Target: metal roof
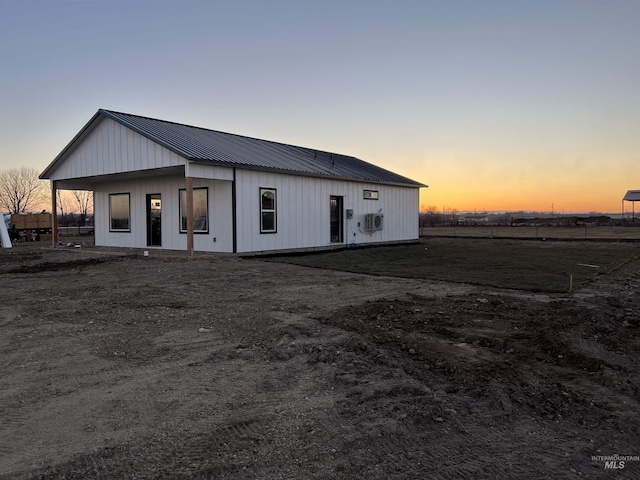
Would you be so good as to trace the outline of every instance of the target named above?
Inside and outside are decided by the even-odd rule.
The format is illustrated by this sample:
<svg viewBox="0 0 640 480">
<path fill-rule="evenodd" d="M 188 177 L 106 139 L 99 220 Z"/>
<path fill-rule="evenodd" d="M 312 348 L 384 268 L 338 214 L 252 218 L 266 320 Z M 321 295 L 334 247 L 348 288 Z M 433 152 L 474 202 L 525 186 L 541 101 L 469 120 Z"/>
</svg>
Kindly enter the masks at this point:
<svg viewBox="0 0 640 480">
<path fill-rule="evenodd" d="M 623 201 L 632 201 L 630 202 L 640 201 L 640 190 L 629 190 L 625 195 L 623 198 Z"/>
<path fill-rule="evenodd" d="M 92 121 L 101 116 L 109 118 L 164 146 L 189 160 L 252 169 L 272 170 L 286 173 L 375 182 L 420 187 L 427 186 L 421 183 L 376 166 L 354 157 L 233 134 L 161 120 L 101 109 L 94 117 Z M 56 160 L 63 156 L 82 133 L 82 131 L 67 147 Z"/>
</svg>

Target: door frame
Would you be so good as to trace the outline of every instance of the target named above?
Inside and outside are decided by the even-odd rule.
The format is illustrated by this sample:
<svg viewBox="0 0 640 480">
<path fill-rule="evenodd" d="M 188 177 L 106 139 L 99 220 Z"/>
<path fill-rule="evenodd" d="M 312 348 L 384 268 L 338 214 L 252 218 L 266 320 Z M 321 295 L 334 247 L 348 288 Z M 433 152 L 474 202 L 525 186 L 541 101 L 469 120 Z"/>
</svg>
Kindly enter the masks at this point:
<svg viewBox="0 0 640 480">
<path fill-rule="evenodd" d="M 162 197 L 161 193 L 151 193 L 146 195 L 146 224 L 147 246 L 154 247 L 162 247 Z M 159 208 L 155 209 L 152 208 L 152 201 L 158 200 L 160 201 Z M 153 220 L 157 218 L 160 225 L 156 227 Z M 157 216 L 154 215 L 154 210 L 158 210 L 159 212 Z"/>
<path fill-rule="evenodd" d="M 344 232 L 344 195 L 330 195 L 330 203 L 329 201 L 330 210 L 329 214 L 330 220 L 330 243 L 344 243 L 345 239 Z M 337 221 L 334 221 L 334 213 L 338 215 Z M 336 206 L 333 205 L 334 199 L 336 202 Z M 337 231 L 334 235 L 334 231 L 337 227 Z M 336 211 L 334 212 L 334 207 Z"/>
</svg>

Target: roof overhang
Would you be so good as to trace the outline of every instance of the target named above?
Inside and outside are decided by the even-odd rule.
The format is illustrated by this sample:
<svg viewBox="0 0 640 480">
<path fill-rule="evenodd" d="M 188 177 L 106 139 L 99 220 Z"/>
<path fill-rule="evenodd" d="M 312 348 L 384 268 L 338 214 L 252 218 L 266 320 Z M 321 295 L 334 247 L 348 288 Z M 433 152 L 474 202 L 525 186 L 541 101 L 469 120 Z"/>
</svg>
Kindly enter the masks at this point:
<svg viewBox="0 0 640 480">
<path fill-rule="evenodd" d="M 122 181 L 135 180 L 143 178 L 148 178 L 152 176 L 184 175 L 185 167 L 181 165 L 177 166 L 133 171 L 104 175 L 83 177 L 59 180 L 56 181 L 57 190 L 94 190 L 96 185 L 107 182 L 114 181 Z"/>
</svg>

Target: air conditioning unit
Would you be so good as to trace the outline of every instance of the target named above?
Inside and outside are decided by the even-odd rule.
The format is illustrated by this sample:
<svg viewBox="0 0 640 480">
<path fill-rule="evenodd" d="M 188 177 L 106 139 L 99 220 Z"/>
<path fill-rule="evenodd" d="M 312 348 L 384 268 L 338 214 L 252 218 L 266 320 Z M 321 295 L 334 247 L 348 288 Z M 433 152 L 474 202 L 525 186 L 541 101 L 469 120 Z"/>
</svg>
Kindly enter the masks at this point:
<svg viewBox="0 0 640 480">
<path fill-rule="evenodd" d="M 379 231 L 383 229 L 383 214 L 370 213 L 366 214 L 365 227 L 367 231 Z"/>
</svg>

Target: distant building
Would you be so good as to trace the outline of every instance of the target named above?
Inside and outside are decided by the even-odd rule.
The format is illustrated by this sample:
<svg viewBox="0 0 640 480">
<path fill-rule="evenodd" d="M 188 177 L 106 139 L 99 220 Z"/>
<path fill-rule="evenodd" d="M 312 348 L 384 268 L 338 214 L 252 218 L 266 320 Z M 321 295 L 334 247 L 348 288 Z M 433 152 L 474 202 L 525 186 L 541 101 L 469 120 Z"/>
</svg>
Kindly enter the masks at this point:
<svg viewBox="0 0 640 480">
<path fill-rule="evenodd" d="M 631 202 L 632 206 L 632 220 L 635 220 L 635 202 L 640 200 L 640 190 L 629 190 L 625 195 L 622 200 L 622 217 L 624 220 L 625 214 L 625 202 Z"/>
<path fill-rule="evenodd" d="M 489 222 L 489 213 L 465 213 L 460 216 L 460 223 L 470 225 L 481 224 L 485 224 Z"/>
</svg>

